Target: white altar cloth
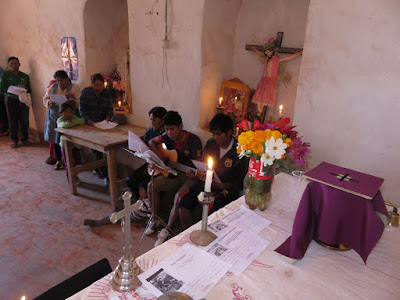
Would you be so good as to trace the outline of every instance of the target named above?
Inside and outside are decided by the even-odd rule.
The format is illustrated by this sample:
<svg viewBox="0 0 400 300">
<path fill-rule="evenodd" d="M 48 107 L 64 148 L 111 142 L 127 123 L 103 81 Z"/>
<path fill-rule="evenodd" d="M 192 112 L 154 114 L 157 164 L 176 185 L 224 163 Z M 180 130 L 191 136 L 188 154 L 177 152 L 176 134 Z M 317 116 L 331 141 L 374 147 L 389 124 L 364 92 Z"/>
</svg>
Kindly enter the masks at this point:
<svg viewBox="0 0 400 300">
<path fill-rule="evenodd" d="M 206 297 L 207 300 L 238 299 L 250 300 L 261 299 L 400 299 L 400 228 L 386 228 L 380 240 L 369 256 L 366 265 L 354 250 L 340 252 L 327 249 L 312 241 L 303 259 L 293 264 L 286 262 L 274 250 L 284 242 L 291 234 L 292 227 L 298 204 L 307 182 L 296 188 L 292 181 L 292 177 L 282 173 L 275 177 L 272 189 L 272 205 L 263 212 L 257 210 L 256 213 L 272 221 L 271 225 L 262 231 L 259 235 L 272 242 L 251 265 L 238 277 L 228 271 L 224 277 L 211 291 Z M 143 300 L 156 299 L 153 295 L 142 288 L 126 293 L 120 293 L 112 289 L 109 283 L 109 276 L 107 276 L 68 299 L 72 300 L 87 299 L 109 300 L 116 296 L 120 299 L 138 299 Z M 135 259 L 143 271 L 148 269 L 167 257 L 186 243 L 190 243 L 189 235 L 194 230 L 201 229 L 201 221 L 185 231 L 156 248 Z M 244 204 L 244 196 L 208 217 L 209 223 L 221 218 Z"/>
</svg>

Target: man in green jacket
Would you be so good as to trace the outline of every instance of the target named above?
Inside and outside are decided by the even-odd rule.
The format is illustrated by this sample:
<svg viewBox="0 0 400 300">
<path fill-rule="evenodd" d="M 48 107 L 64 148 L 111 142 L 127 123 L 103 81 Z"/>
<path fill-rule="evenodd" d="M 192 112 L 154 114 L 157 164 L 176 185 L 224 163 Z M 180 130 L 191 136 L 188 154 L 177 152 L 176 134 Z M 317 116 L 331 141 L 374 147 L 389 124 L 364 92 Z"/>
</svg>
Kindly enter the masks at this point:
<svg viewBox="0 0 400 300">
<path fill-rule="evenodd" d="M 19 96 L 8 92 L 8 88 L 12 86 L 25 88 L 27 93 L 31 92 L 29 79 L 28 75 L 20 71 L 19 72 L 20 63 L 18 57 L 10 57 L 8 60 L 8 64 L 9 70 L 4 72 L 1 76 L 0 83 L 0 93 L 4 94 L 9 124 L 9 128 L 12 148 L 17 148 L 19 139 L 18 134 L 18 127 L 20 124 L 20 137 L 21 143 L 25 146 L 29 146 L 28 138 L 29 118 L 29 107 L 24 103 L 19 100 Z"/>
</svg>

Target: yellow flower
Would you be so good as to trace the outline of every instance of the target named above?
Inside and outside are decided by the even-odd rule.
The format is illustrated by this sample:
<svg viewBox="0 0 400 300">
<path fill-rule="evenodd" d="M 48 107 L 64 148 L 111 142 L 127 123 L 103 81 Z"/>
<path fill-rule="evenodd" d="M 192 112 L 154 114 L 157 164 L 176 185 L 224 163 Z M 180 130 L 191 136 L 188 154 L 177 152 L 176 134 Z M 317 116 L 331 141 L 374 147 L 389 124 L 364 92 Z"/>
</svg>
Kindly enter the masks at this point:
<svg viewBox="0 0 400 300">
<path fill-rule="evenodd" d="M 243 145 L 244 146 L 249 146 L 249 145 L 253 140 L 254 132 L 252 131 L 246 131 L 242 133 L 241 133 L 238 139 L 239 144 Z"/>
<path fill-rule="evenodd" d="M 268 140 L 272 137 L 271 136 L 272 131 L 269 129 L 267 129 L 263 132 L 265 132 L 265 139 Z"/>
<path fill-rule="evenodd" d="M 275 141 L 279 139 L 280 138 L 282 138 L 282 134 L 277 130 L 274 130 L 271 134 L 271 136 L 275 138 Z"/>
<path fill-rule="evenodd" d="M 286 143 L 288 147 L 291 147 L 293 144 L 292 140 L 290 138 L 286 138 L 284 141 L 284 143 Z"/>
</svg>

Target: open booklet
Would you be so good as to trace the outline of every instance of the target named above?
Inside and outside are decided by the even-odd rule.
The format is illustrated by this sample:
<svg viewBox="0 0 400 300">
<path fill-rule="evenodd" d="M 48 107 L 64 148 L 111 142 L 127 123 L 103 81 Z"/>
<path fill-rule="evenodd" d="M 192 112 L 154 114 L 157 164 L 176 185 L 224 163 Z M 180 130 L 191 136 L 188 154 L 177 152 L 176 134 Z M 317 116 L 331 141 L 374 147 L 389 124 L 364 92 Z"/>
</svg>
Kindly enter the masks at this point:
<svg viewBox="0 0 400 300">
<path fill-rule="evenodd" d="M 128 136 L 128 148 L 136 153 L 135 154 L 135 155 L 145 160 L 147 163 L 152 164 L 161 169 L 165 170 L 174 175 L 178 172 L 169 167 L 165 165 L 163 161 L 143 142 L 143 140 L 131 131 L 129 131 Z"/>
</svg>

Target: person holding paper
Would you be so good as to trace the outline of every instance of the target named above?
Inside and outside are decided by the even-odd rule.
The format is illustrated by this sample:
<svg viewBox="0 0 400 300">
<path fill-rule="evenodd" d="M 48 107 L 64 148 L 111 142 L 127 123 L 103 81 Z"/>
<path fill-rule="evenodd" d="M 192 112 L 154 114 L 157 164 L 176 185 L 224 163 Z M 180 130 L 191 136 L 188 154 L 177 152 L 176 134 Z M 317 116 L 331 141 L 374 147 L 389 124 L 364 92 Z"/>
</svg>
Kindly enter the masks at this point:
<svg viewBox="0 0 400 300">
<path fill-rule="evenodd" d="M 237 141 L 232 135 L 233 131 L 233 124 L 232 120 L 229 116 L 222 114 L 218 114 L 209 122 L 209 128 L 213 136 L 207 143 L 203 152 L 203 161 L 207 162 L 210 156 L 213 160 L 213 169 L 220 179 L 220 183 L 216 182 L 212 182 L 212 193 L 215 198 L 213 206 L 210 206 L 210 214 L 218 210 L 239 197 L 243 189 L 243 181 L 247 171 L 248 161 L 239 158 L 236 151 Z M 188 176 L 194 180 L 196 180 L 196 184 L 190 188 L 185 190 L 182 189 L 178 191 L 174 206 L 171 211 L 168 223 L 168 227 L 161 230 L 156 241 L 155 246 L 162 244 L 170 235 L 170 231 L 179 216 L 184 230 L 193 224 L 192 212 L 197 205 L 199 205 L 197 197 L 204 189 L 204 174 L 200 174 L 200 176 L 196 176 L 189 171 Z"/>
<path fill-rule="evenodd" d="M 28 138 L 29 118 L 29 107 L 20 101 L 19 95 L 8 92 L 9 87 L 14 87 L 26 89 L 25 97 L 26 94 L 31 92 L 29 76 L 23 72 L 19 71 L 20 65 L 19 59 L 16 57 L 8 57 L 8 64 L 9 70 L 4 72 L 1 76 L 0 83 L 0 93 L 4 94 L 7 113 L 9 124 L 9 128 L 11 141 L 10 148 L 17 148 L 19 139 L 18 134 L 18 128 L 20 125 L 20 140 L 24 146 L 29 146 Z"/>
<path fill-rule="evenodd" d="M 113 115 L 112 98 L 108 91 L 104 89 L 104 77 L 98 73 L 91 76 L 91 86 L 83 89 L 81 93 L 79 106 L 79 110 L 82 117 L 88 125 L 93 126 L 95 122 L 100 122 L 104 120 L 109 121 Z M 104 185 L 109 185 L 107 169 L 104 165 L 103 167 L 94 170 L 93 174 L 103 179 L 104 181 Z M 103 158 L 103 153 L 95 150 L 92 150 L 95 159 L 99 160 Z"/>
<path fill-rule="evenodd" d="M 165 133 L 150 140 L 149 145 L 150 149 L 159 157 L 163 160 L 165 159 L 163 152 L 160 150 L 160 146 L 165 145 L 168 150 L 176 150 L 178 154 L 178 158 L 177 162 L 190 167 L 194 167 L 194 166 L 191 160 L 199 160 L 202 155 L 202 147 L 201 140 L 194 134 L 183 130 L 183 125 L 181 116 L 175 111 L 168 111 L 163 118 Z M 187 189 L 194 183 L 182 172 L 178 172 L 177 176 L 173 178 L 166 177 L 160 174 L 154 180 L 154 185 L 153 187 L 149 184 L 148 192 L 150 196 L 153 214 L 159 216 L 160 192 L 169 191 L 177 192 L 180 189 Z M 146 232 L 147 236 L 155 231 L 155 226 L 149 226 L 150 230 Z M 154 194 L 151 193 L 154 187 Z"/>
<path fill-rule="evenodd" d="M 52 143 L 49 148 L 54 149 L 56 160 L 54 169 L 58 170 L 64 166 L 59 142 L 59 136 L 55 130 L 57 127 L 57 120 L 60 116 L 60 107 L 59 103 L 54 102 L 50 99 L 54 95 L 64 95 L 66 100 L 72 107 L 75 111 L 76 104 L 76 100 L 79 99 L 80 91 L 79 87 L 72 83 L 67 73 L 63 70 L 57 70 L 54 75 L 55 82 L 48 88 L 42 102 L 47 109 L 45 125 L 44 136 L 45 141 Z M 54 158 L 50 154 L 50 157 L 46 159 L 46 162 L 50 164 L 53 162 Z"/>
<path fill-rule="evenodd" d="M 152 126 L 148 127 L 142 139 L 147 146 L 151 139 L 164 133 L 164 126 L 162 120 L 167 111 L 164 107 L 157 106 L 152 108 L 149 112 L 149 116 Z M 138 184 L 144 180 L 150 181 L 150 176 L 147 171 L 147 164 L 145 163 L 140 167 L 134 171 L 133 171 L 131 175 L 126 178 L 126 182 L 131 191 L 132 191 L 138 199 L 139 196 L 139 189 Z"/>
</svg>

